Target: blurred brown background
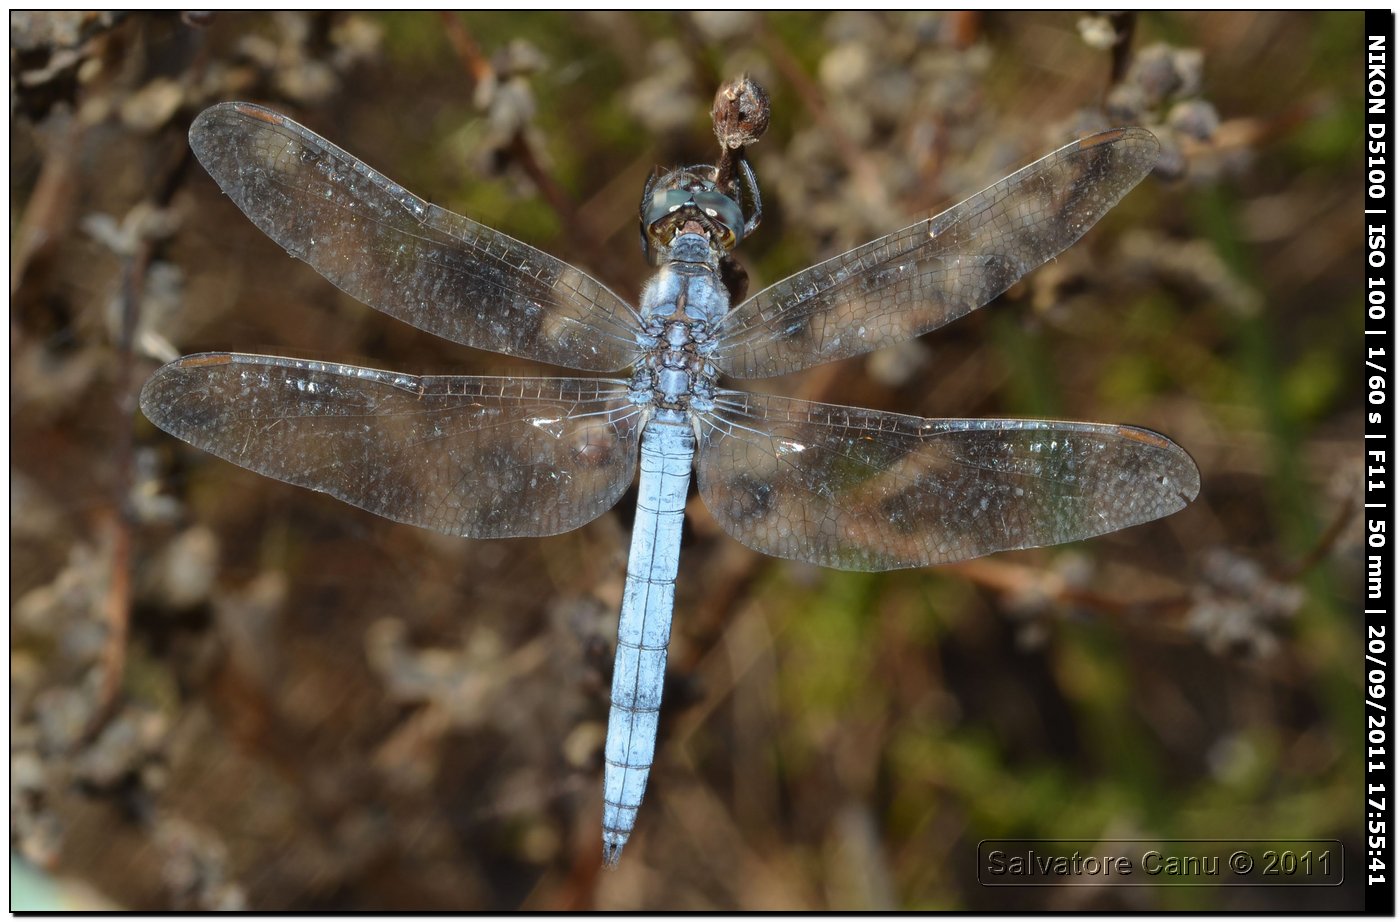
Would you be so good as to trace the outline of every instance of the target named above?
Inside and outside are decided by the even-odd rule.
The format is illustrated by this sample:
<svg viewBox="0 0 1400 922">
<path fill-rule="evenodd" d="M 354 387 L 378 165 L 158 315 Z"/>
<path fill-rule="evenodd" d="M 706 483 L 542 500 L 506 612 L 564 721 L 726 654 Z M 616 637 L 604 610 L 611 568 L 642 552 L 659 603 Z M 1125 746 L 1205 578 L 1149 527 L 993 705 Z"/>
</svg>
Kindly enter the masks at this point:
<svg viewBox="0 0 1400 922">
<path fill-rule="evenodd" d="M 390 909 L 575 908 L 1358 909 L 1361 883 L 1360 430 L 1362 20 L 1359 14 L 934 15 L 322 14 L 11 15 L 11 849 L 76 891 L 129 908 Z M 1163 138 L 1162 165 L 1084 240 L 986 309 L 912 344 L 754 388 L 929 416 L 1033 415 L 1137 423 L 1171 434 L 1201 465 L 1202 496 L 1178 516 L 1079 545 L 995 556 L 958 567 L 874 575 L 835 572 L 757 556 L 721 533 L 696 499 L 690 506 L 659 755 L 638 827 L 617 873 L 600 871 L 601 753 L 612 645 L 635 493 L 593 524 L 560 538 L 472 543 L 407 528 L 208 457 L 156 431 L 134 407 L 141 381 L 164 359 L 209 348 L 272 352 L 423 373 L 522 371 L 523 363 L 446 344 L 357 304 L 260 235 L 190 157 L 184 133 L 205 105 L 238 98 L 275 106 L 420 194 L 575 263 L 631 298 L 647 276 L 636 238 L 636 200 L 651 168 L 712 159 L 709 100 L 719 81 L 748 70 L 773 94 L 773 129 L 751 153 L 769 210 L 741 255 L 756 287 L 946 206 L 1091 128 L 1135 121 Z M 985 889 L 975 881 L 976 842 L 1005 838 L 1322 837 L 1342 839 L 1350 859 L 1342 888 Z"/>
</svg>

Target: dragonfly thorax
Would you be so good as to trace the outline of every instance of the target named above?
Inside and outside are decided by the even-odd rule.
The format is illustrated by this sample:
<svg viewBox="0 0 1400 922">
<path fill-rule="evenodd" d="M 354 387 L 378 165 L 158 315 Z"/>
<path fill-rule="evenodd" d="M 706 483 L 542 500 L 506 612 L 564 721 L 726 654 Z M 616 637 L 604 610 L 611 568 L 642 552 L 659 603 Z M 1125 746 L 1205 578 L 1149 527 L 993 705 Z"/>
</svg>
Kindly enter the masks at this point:
<svg viewBox="0 0 1400 922">
<path fill-rule="evenodd" d="M 632 380 L 632 398 L 635 403 L 671 410 L 693 410 L 701 413 L 712 408 L 714 384 L 719 372 L 708 357 L 712 349 L 708 325 L 705 321 L 673 316 L 665 319 L 657 318 L 647 324 L 647 338 L 652 344 L 638 364 Z"/>
<path fill-rule="evenodd" d="M 643 352 L 632 381 L 632 400 L 637 403 L 672 410 L 693 410 L 701 413 L 711 408 L 718 369 L 709 359 L 714 349 L 713 331 L 729 307 L 728 294 L 713 263 L 680 261 L 665 264 L 643 290 L 640 313 L 644 325 L 637 340 Z"/>
</svg>

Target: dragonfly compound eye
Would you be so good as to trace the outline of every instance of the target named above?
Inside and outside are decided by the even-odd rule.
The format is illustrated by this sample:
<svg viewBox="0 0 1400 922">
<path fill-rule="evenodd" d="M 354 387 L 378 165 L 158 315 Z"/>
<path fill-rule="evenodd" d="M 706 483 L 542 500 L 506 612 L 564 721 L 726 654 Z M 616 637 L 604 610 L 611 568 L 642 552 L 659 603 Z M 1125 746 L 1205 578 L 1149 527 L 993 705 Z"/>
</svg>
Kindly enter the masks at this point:
<svg viewBox="0 0 1400 922">
<path fill-rule="evenodd" d="M 740 205 L 727 195 L 717 190 L 712 181 L 690 170 L 678 170 L 664 176 L 655 186 L 644 203 L 641 213 L 644 234 L 650 249 L 666 245 L 687 221 L 696 221 L 725 250 L 733 249 L 742 238 L 745 221 Z"/>
</svg>

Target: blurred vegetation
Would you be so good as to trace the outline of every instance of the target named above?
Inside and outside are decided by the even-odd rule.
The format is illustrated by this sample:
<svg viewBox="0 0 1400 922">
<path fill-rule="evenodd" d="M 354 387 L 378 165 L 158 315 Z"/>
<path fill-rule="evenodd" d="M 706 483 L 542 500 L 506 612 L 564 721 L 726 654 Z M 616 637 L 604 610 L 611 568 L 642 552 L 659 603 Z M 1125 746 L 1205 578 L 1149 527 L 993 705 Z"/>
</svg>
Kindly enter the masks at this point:
<svg viewBox="0 0 1400 922">
<path fill-rule="evenodd" d="M 12 847 L 27 861 L 132 908 L 389 909 L 1357 909 L 1361 906 L 1360 399 L 1349 375 L 1361 363 L 1361 14 L 1164 14 L 498 14 L 11 14 L 11 699 Z M 1204 492 L 1178 516 L 1079 545 L 1001 555 L 954 567 L 874 575 L 836 572 L 760 557 L 725 537 L 697 500 L 689 510 L 661 745 L 637 832 L 616 874 L 599 871 L 601 740 L 633 496 L 579 532 L 542 540 L 463 542 L 403 527 L 204 456 L 155 430 L 134 408 L 141 381 L 161 360 L 202 349 L 265 351 L 422 372 L 504 373 L 521 363 L 452 346 L 359 306 L 259 234 L 189 156 L 184 132 L 205 105 L 239 97 L 275 106 L 420 194 L 569 260 L 631 298 L 646 277 L 635 230 L 637 195 L 652 168 L 710 158 L 709 100 L 717 83 L 748 70 L 773 94 L 773 128 L 751 155 L 766 196 L 766 222 L 740 254 L 756 287 L 942 208 L 1086 130 L 1130 121 L 1150 126 L 1165 143 L 1160 168 L 1081 242 L 986 309 L 911 344 L 758 386 L 783 393 L 930 416 L 1046 415 L 1141 424 L 1169 434 L 1199 461 Z M 1342 888 L 984 888 L 974 872 L 982 838 L 1221 838 L 1340 838 L 1348 854 Z"/>
</svg>

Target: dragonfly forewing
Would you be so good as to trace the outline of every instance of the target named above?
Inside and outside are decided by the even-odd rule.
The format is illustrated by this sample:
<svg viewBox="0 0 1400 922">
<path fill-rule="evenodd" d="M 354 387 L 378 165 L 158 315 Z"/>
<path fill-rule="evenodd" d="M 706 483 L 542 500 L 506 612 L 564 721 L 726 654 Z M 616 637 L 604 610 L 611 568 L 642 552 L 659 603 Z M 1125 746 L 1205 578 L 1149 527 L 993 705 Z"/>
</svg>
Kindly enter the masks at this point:
<svg viewBox="0 0 1400 922">
<path fill-rule="evenodd" d="M 594 379 L 415 376 L 346 365 L 258 355 L 212 353 L 187 356 L 163 367 L 143 386 L 141 409 L 157 426 L 197 447 L 263 475 L 325 493 L 382 516 L 447 534 L 478 538 L 552 535 L 575 529 L 609 510 L 635 477 L 642 411 L 629 402 L 625 384 Z"/>
<path fill-rule="evenodd" d="M 778 375 L 891 345 L 935 329 L 984 305 L 1030 271 L 1073 244 L 1154 167 L 1160 145 L 1151 133 L 1139 128 L 1122 128 L 1094 135 L 1061 148 L 937 216 L 878 239 L 798 273 L 763 290 L 735 307 L 724 320 L 717 336 L 716 364 L 727 373 L 743 379 Z"/>
<path fill-rule="evenodd" d="M 697 478 L 704 501 L 723 529 L 747 546 L 771 555 L 849 570 L 881 570 L 955 562 L 1002 550 L 1036 547 L 1092 537 L 1166 516 L 1186 506 L 1199 491 L 1199 472 L 1186 451 L 1159 434 L 1135 427 L 1072 422 L 1002 419 L 932 419 L 724 390 L 713 413 L 704 418 Z"/>
<path fill-rule="evenodd" d="M 342 290 L 370 306 L 428 332 L 465 345 L 566 367 L 597 371 L 616 371 L 632 364 L 637 354 L 635 313 L 623 300 L 581 271 L 522 242 L 422 200 L 321 137 L 278 113 L 246 103 L 225 103 L 206 110 L 192 124 L 189 142 L 202 164 L 251 221 L 294 256 L 305 261 Z"/>
</svg>

